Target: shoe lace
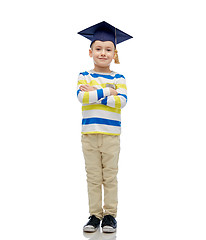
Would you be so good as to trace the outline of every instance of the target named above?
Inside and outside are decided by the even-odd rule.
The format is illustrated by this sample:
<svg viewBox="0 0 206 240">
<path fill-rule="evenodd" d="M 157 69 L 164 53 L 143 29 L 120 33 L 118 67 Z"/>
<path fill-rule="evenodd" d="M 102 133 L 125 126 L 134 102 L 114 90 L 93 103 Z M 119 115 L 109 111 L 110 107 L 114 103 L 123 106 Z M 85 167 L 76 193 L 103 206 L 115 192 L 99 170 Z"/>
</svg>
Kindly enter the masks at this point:
<svg viewBox="0 0 206 240">
<path fill-rule="evenodd" d="M 90 219 L 88 223 L 88 224 L 92 224 L 95 223 L 96 224 L 100 221 L 94 216 L 96 215 L 93 215 L 88 218 Z"/>
<path fill-rule="evenodd" d="M 110 215 L 106 215 L 103 219 L 103 224 L 106 225 L 111 225 L 109 224 L 114 223 L 114 218 Z"/>
</svg>

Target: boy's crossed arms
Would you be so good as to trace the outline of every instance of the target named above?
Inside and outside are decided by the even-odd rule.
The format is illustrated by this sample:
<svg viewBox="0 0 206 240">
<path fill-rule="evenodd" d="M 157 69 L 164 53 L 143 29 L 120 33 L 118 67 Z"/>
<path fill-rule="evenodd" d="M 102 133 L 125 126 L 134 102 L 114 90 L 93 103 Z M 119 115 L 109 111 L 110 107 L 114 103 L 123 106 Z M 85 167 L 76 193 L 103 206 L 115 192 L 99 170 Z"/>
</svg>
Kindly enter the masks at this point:
<svg viewBox="0 0 206 240">
<path fill-rule="evenodd" d="M 89 85 L 90 84 L 83 84 L 85 85 L 81 85 L 79 89 L 82 91 L 86 92 L 93 91 L 97 90 L 98 89 L 94 87 Z M 111 88 L 109 88 L 110 92 L 110 95 L 117 95 L 118 93 L 115 89 Z"/>
</svg>

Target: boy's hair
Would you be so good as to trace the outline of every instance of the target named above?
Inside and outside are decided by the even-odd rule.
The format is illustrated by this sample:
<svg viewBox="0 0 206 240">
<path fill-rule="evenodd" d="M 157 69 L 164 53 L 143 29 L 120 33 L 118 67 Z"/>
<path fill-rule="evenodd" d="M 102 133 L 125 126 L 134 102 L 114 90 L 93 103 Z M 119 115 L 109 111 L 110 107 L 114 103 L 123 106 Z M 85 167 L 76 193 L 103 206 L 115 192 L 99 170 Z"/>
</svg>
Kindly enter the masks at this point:
<svg viewBox="0 0 206 240">
<path fill-rule="evenodd" d="M 90 49 L 93 50 L 93 46 L 92 48 L 94 42 L 96 41 L 94 41 L 90 46 Z M 114 50 L 116 50 L 116 46 L 114 44 Z"/>
</svg>

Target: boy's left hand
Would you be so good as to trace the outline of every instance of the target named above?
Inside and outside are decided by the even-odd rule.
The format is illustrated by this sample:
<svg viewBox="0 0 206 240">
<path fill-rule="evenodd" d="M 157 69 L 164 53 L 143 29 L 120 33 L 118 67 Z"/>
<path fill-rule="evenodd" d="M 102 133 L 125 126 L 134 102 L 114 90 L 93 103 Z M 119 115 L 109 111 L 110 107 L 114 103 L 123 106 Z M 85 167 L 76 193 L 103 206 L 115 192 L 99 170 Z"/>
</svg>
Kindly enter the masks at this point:
<svg viewBox="0 0 206 240">
<path fill-rule="evenodd" d="M 92 91 L 96 90 L 96 88 L 91 86 L 87 84 L 83 85 L 81 85 L 80 88 L 81 91 L 86 91 L 84 92 Z"/>
</svg>

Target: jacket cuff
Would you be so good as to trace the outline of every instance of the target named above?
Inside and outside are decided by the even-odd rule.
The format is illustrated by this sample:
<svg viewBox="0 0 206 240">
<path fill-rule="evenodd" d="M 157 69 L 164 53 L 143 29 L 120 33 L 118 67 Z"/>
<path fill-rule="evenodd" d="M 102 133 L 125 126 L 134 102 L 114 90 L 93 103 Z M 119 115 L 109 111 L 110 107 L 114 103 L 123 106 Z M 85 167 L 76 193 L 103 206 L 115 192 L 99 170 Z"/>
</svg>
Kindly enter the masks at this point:
<svg viewBox="0 0 206 240">
<path fill-rule="evenodd" d="M 110 91 L 109 87 L 105 87 L 107 88 L 103 88 L 105 98 L 107 96 L 110 96 Z"/>
</svg>

